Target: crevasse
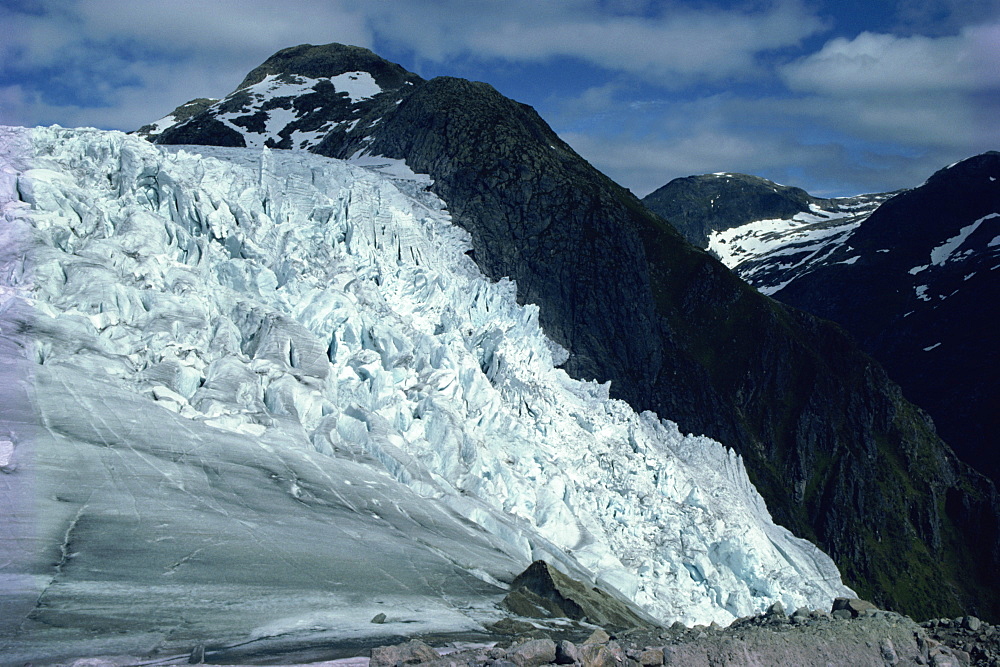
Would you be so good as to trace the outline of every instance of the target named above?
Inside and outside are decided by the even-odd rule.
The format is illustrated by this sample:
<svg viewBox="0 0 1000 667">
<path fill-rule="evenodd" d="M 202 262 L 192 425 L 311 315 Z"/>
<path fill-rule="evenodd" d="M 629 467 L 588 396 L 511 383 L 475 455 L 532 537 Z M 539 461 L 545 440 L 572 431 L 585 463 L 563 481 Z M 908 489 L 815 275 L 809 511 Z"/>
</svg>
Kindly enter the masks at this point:
<svg viewBox="0 0 1000 667">
<path fill-rule="evenodd" d="M 419 495 L 439 502 L 491 534 L 525 562 L 539 557 L 580 568 L 601 585 L 615 588 L 662 622 L 725 623 L 781 600 L 786 608 L 827 606 L 832 597 L 848 593 L 828 556 L 774 524 L 737 455 L 712 439 L 682 435 L 675 424 L 608 398 L 608 385 L 573 380 L 557 367 L 567 353 L 544 336 L 535 305 L 518 306 L 514 282 L 488 282 L 468 256 L 469 236 L 451 222 L 444 204 L 414 180 L 394 179 L 351 164 L 303 152 L 196 147 L 164 148 L 123 134 L 90 130 L 1 129 L 5 168 L 0 183 L 5 243 L 19 246 L 3 254 L 1 301 L 30 308 L 38 322 L 29 354 L 37 365 L 83 369 L 140 397 L 151 411 L 170 410 L 186 420 L 253 440 L 280 429 L 286 447 L 311 450 L 330 470 L 346 459 L 378 467 Z"/>
</svg>

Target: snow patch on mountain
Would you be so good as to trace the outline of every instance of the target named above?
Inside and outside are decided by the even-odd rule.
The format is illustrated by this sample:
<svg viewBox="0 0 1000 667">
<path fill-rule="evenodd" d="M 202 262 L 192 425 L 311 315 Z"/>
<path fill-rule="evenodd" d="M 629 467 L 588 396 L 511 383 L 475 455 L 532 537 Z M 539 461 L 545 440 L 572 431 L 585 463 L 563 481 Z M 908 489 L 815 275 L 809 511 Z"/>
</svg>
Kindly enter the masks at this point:
<svg viewBox="0 0 1000 667">
<path fill-rule="evenodd" d="M 541 331 L 536 306 L 518 306 L 512 281 L 488 282 L 468 256 L 469 238 L 418 178 L 388 178 L 375 170 L 299 151 L 154 146 L 138 138 L 92 130 L 2 128 L 0 146 L 6 169 L 0 183 L 5 243 L 0 276 L 7 295 L 0 311 L 31 314 L 31 345 L 20 352 L 39 369 L 36 377 L 74 388 L 65 401 L 45 402 L 49 420 L 70 425 L 87 414 L 97 439 L 110 448 L 129 448 L 127 431 L 87 395 L 116 395 L 157 424 L 171 424 L 147 462 L 165 470 L 159 493 L 184 493 L 204 481 L 172 472 L 180 459 L 212 471 L 214 451 L 247 446 L 295 474 L 282 473 L 282 493 L 311 517 L 322 518 L 323 504 L 309 501 L 334 492 L 365 521 L 380 524 L 387 507 L 357 498 L 386 474 L 406 491 L 455 513 L 526 564 L 540 557 L 589 574 L 599 584 L 620 591 L 661 621 L 723 624 L 781 601 L 786 608 L 827 606 L 833 597 L 849 593 L 829 557 L 773 522 L 737 455 L 711 439 L 682 435 L 675 424 L 609 398 L 609 385 L 574 380 L 558 367 L 566 354 Z M 214 494 L 253 498 L 241 478 L 208 472 Z M 312 84 L 301 78 L 291 83 L 267 79 L 250 90 L 259 99 Z M 350 95 L 370 94 L 369 84 L 358 77 Z M 314 528 L 305 526 L 299 540 L 310 545 Z"/>
<path fill-rule="evenodd" d="M 727 266 L 766 295 L 773 295 L 815 266 L 821 265 L 846 243 L 850 236 L 888 195 L 863 195 L 858 197 L 823 200 L 826 204 L 809 203 L 810 212 L 801 212 L 788 219 L 779 218 L 756 220 L 746 224 L 722 230 L 709 232 L 707 248 Z M 846 263 L 853 263 L 857 258 L 850 258 Z M 720 177 L 728 174 L 715 174 Z"/>
<path fill-rule="evenodd" d="M 985 221 L 1000 218 L 1000 213 L 993 213 L 976 220 L 971 224 L 962 228 L 955 236 L 950 238 L 943 243 L 932 250 L 930 254 L 931 265 L 940 266 L 949 261 L 956 261 L 961 259 L 961 255 L 956 255 L 956 252 L 962 245 Z M 970 253 L 973 251 L 966 251 Z"/>
<path fill-rule="evenodd" d="M 367 100 L 382 92 L 371 73 L 364 71 L 354 71 L 330 77 L 314 78 L 298 75 L 283 75 L 269 74 L 257 83 L 244 87 L 211 107 L 217 120 L 242 135 L 247 147 L 258 148 L 282 142 L 281 132 L 307 114 L 315 114 L 322 111 L 322 107 L 304 109 L 296 103 L 301 97 L 320 91 L 323 86 L 332 87 L 334 91 L 344 95 L 354 104 Z M 356 120 L 350 122 L 330 120 L 313 129 L 307 130 L 296 129 L 290 134 L 292 148 L 307 149 L 317 145 L 335 126 L 352 127 Z M 146 132 L 150 137 L 160 133 L 172 124 L 156 125 L 156 132 Z M 233 108 L 235 100 L 241 102 Z"/>
</svg>

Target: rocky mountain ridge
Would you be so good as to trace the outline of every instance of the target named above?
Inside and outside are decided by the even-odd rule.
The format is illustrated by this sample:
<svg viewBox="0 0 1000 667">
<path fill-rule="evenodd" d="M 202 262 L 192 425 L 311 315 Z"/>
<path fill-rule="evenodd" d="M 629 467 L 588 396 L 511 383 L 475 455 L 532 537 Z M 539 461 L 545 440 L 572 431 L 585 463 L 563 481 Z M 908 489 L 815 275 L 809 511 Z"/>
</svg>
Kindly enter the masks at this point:
<svg viewBox="0 0 1000 667">
<path fill-rule="evenodd" d="M 771 295 L 815 265 L 822 264 L 878 206 L 897 193 L 880 193 L 838 198 L 817 198 L 798 188 L 780 185 L 766 179 L 744 174 L 719 173 L 675 179 L 642 199 L 648 208 L 667 219 L 695 246 L 707 249 L 741 277 L 765 294 Z"/>
<path fill-rule="evenodd" d="M 700 245 L 716 253 L 735 273 L 768 295 L 844 326 L 900 383 L 906 396 L 931 414 L 939 432 L 960 456 L 996 481 L 1000 479 L 1000 443 L 997 439 L 1000 359 L 986 331 L 998 324 L 996 267 L 1000 266 L 1000 153 L 990 152 L 963 160 L 936 172 L 925 183 L 908 190 L 860 198 L 875 206 L 857 207 L 862 215 L 803 224 L 801 212 L 787 218 L 789 197 L 777 203 L 778 193 L 795 192 L 793 203 L 816 206 L 802 190 L 776 190 L 772 198 L 747 208 L 744 218 L 731 217 L 728 229 L 715 212 L 717 208 L 731 212 L 748 204 L 747 181 L 767 190 L 769 181 L 747 176 L 721 178 L 715 174 L 674 180 L 643 201 L 655 211 L 668 215 L 680 207 L 667 202 L 675 192 L 687 208 L 674 220 L 682 229 L 716 225 Z"/>
<path fill-rule="evenodd" d="M 413 171 L 428 174 L 458 224 L 470 231 L 475 261 L 489 277 L 516 280 L 519 302 L 539 304 L 542 328 L 571 354 L 563 366 L 572 376 L 611 382 L 612 395 L 676 420 L 684 430 L 709 435 L 738 450 L 776 520 L 831 553 L 849 583 L 884 606 L 923 617 L 968 611 L 997 618 L 999 555 L 995 530 L 1000 512 L 995 487 L 957 460 L 920 411 L 907 403 L 886 374 L 837 327 L 757 294 L 709 254 L 688 244 L 672 226 L 578 156 L 531 108 L 503 97 L 487 84 L 442 77 L 387 91 L 378 111 L 365 111 L 361 101 L 347 115 L 323 121 L 345 126 L 329 130 L 310 150 L 342 159 L 365 155 L 401 160 Z M 360 71 L 353 48 L 329 45 L 295 47 L 277 54 L 265 67 L 270 72 L 289 54 L 338 62 L 324 77 Z M 162 143 L 214 143 L 212 111 L 208 109 L 155 138 Z M 361 133 L 354 114 L 377 115 Z M 247 122 L 261 111 L 247 107 Z M 306 76 L 291 68 L 283 76 Z"/>
</svg>

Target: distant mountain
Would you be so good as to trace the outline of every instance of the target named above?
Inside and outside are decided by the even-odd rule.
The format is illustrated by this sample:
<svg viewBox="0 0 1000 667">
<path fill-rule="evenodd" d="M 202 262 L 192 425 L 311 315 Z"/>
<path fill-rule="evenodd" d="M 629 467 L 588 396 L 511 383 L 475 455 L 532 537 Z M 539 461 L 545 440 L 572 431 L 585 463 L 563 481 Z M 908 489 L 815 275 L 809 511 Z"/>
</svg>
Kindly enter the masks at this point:
<svg viewBox="0 0 1000 667">
<path fill-rule="evenodd" d="M 896 193 L 869 194 L 852 197 L 826 199 L 814 197 L 801 189 L 781 185 L 759 177 L 733 172 L 677 178 L 643 198 L 643 203 L 656 213 L 666 218 L 695 246 L 707 249 L 729 267 L 765 294 L 771 294 L 815 265 L 822 264 L 834 249 L 883 202 Z"/>
<path fill-rule="evenodd" d="M 919 616 L 955 615 L 963 608 L 1000 619 L 1000 503 L 993 485 L 956 459 L 921 412 L 905 401 L 881 368 L 836 326 L 759 295 L 709 254 L 692 246 L 668 223 L 577 155 L 531 108 L 504 97 L 487 84 L 446 77 L 425 81 L 366 51 L 338 45 L 304 45 L 279 52 L 251 74 L 236 92 L 154 137 L 157 142 L 290 147 L 391 168 L 402 159 L 409 170 L 428 175 L 456 222 L 470 232 L 473 259 L 490 279 L 514 278 L 519 302 L 539 304 L 542 328 L 570 354 L 562 366 L 574 377 L 610 381 L 612 395 L 676 421 L 684 431 L 710 435 L 741 453 L 775 520 L 819 544 L 835 559 L 849 584 L 884 605 Z"/>
<path fill-rule="evenodd" d="M 670 218 L 684 229 L 713 229 L 701 246 L 709 248 L 742 278 L 775 298 L 841 324 L 857 338 L 864 349 L 877 358 L 901 386 L 906 396 L 931 414 L 941 436 L 967 461 L 1000 482 L 1000 356 L 994 334 L 1000 324 L 1000 161 L 1000 152 L 987 152 L 942 169 L 918 187 L 903 192 L 819 201 L 796 189 L 779 189 L 779 193 L 796 192 L 794 201 L 808 204 L 812 212 L 787 215 L 793 206 L 774 199 L 735 215 L 748 202 L 746 182 L 767 190 L 771 182 L 751 176 L 700 176 L 674 180 L 643 200 L 650 208 L 665 215 L 683 210 L 683 215 Z"/>
</svg>

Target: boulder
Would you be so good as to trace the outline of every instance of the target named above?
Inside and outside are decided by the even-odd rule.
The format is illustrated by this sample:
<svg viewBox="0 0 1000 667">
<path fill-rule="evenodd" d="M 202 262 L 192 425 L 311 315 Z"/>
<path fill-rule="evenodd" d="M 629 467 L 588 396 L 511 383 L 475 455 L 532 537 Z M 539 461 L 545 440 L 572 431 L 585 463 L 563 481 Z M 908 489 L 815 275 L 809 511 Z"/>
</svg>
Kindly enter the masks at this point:
<svg viewBox="0 0 1000 667">
<path fill-rule="evenodd" d="M 398 665 L 416 664 L 424 662 L 430 662 L 439 659 L 439 654 L 430 646 L 418 640 L 411 640 L 402 644 L 378 647 L 372 648 L 369 667 L 394 667 Z"/>
<path fill-rule="evenodd" d="M 765 615 L 769 617 L 776 618 L 785 618 L 786 614 L 783 605 L 780 601 L 775 601 L 767 610 Z"/>
<path fill-rule="evenodd" d="M 600 627 L 592 632 L 590 636 L 585 640 L 584 644 L 604 644 L 611 640 L 610 635 Z"/>
<path fill-rule="evenodd" d="M 555 662 L 557 658 L 557 646 L 551 639 L 534 639 L 512 647 L 507 653 L 507 659 L 514 663 L 519 667 L 537 667 L 541 665 Z"/>
<path fill-rule="evenodd" d="M 833 603 L 832 609 L 834 616 L 838 616 L 836 612 L 843 610 L 847 610 L 850 614 L 852 618 L 856 618 L 863 612 L 869 610 L 877 610 L 878 608 L 870 602 L 856 598 L 837 597 Z"/>
<path fill-rule="evenodd" d="M 637 661 L 644 667 L 658 667 L 664 664 L 664 652 L 662 648 L 647 648 L 640 653 Z"/>
<path fill-rule="evenodd" d="M 581 647 L 581 662 L 584 667 L 618 667 L 625 663 L 626 657 L 620 647 L 616 643 L 604 644 L 586 644 Z"/>
<path fill-rule="evenodd" d="M 978 618 L 974 616 L 967 616 L 963 618 L 961 627 L 972 632 L 978 632 L 982 626 L 982 621 Z"/>
<path fill-rule="evenodd" d="M 545 618 L 562 617 L 577 620 L 583 620 L 612 630 L 651 625 L 651 620 L 630 602 L 594 587 L 586 585 L 570 577 L 544 561 L 535 561 L 512 582 L 511 589 L 501 605 L 517 615 L 533 618 Z"/>
<path fill-rule="evenodd" d="M 556 664 L 572 664 L 582 662 L 582 655 L 579 648 L 571 642 L 566 640 L 561 640 L 556 647 Z"/>
</svg>

